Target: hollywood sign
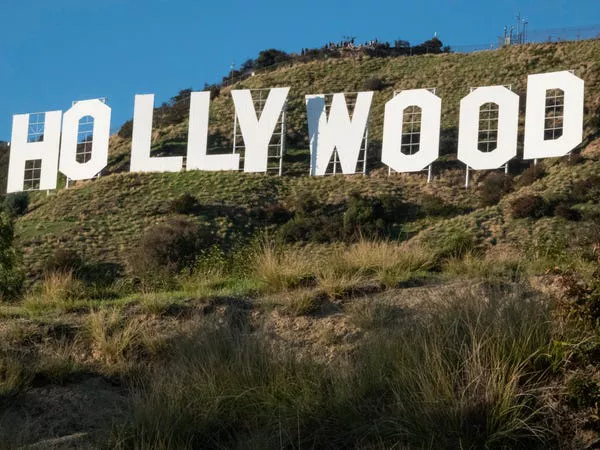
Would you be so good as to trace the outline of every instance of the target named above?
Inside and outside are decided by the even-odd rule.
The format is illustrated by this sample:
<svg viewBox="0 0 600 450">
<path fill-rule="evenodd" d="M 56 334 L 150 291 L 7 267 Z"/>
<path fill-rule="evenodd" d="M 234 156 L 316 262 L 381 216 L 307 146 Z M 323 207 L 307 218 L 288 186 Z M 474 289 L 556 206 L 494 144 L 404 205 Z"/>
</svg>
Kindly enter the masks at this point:
<svg viewBox="0 0 600 450">
<path fill-rule="evenodd" d="M 99 100 L 86 100 L 74 104 L 67 112 L 53 111 L 44 113 L 43 134 L 36 142 L 29 137 L 30 114 L 14 115 L 7 192 L 22 192 L 29 163 L 36 160 L 38 181 L 33 189 L 48 190 L 56 188 L 58 170 L 71 180 L 84 180 L 94 178 L 107 166 L 111 108 Z M 538 159 L 564 156 L 581 143 L 583 131 L 584 81 L 568 71 L 532 75 L 528 77 L 523 159 Z M 519 96 L 503 85 L 476 88 L 460 102 L 458 149 L 457 158 L 472 170 L 500 169 L 517 155 Z M 439 149 L 442 100 L 428 89 L 404 90 L 388 101 L 385 106 L 381 161 L 395 172 L 418 172 L 426 169 L 439 157 Z M 310 174 L 316 176 L 325 175 L 332 159 L 337 158 L 343 174 L 355 173 L 368 124 L 373 92 L 360 92 L 356 96 L 353 112 L 349 114 L 345 93 L 335 94 L 326 106 L 326 95 L 306 95 L 306 106 L 311 159 Z M 272 88 L 269 92 L 261 112 L 257 114 L 250 90 L 231 90 L 236 118 L 244 144 L 243 172 L 266 172 L 272 135 L 282 116 L 290 88 Z M 207 150 L 210 92 L 192 92 L 190 100 L 188 144 L 185 164 L 186 170 L 219 171 L 240 169 L 240 153 L 209 154 Z M 183 156 L 151 157 L 151 144 L 154 95 L 137 95 L 135 99 L 130 166 L 131 172 L 178 172 L 183 169 Z M 404 111 L 410 107 L 420 107 L 419 141 L 412 155 L 402 151 Z M 561 134 L 548 140 L 546 123 L 547 93 L 557 89 L 563 97 Z M 480 151 L 480 121 L 481 107 L 487 104 L 497 105 L 497 115 L 493 119 L 497 133 L 491 151 Z M 82 119 L 91 117 L 93 121 L 91 152 L 83 162 L 77 158 L 79 129 Z"/>
</svg>

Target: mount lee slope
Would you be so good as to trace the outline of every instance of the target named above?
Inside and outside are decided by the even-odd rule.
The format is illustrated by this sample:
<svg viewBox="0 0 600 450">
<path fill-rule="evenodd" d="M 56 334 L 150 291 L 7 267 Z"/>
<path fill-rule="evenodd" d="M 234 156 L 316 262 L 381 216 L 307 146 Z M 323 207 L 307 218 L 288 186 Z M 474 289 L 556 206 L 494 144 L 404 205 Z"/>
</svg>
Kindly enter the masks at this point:
<svg viewBox="0 0 600 450">
<path fill-rule="evenodd" d="M 281 67 L 246 79 L 233 88 L 291 87 L 283 176 L 221 172 L 129 173 L 130 122 L 111 138 L 109 165 L 99 178 L 50 193 L 16 194 L 5 199 L 15 218 L 16 244 L 3 250 L 0 277 L 5 294 L 0 306 L 0 448 L 253 449 L 309 448 L 502 449 L 597 449 L 600 437 L 600 40 L 578 42 L 517 46 L 495 51 L 390 58 L 334 59 Z M 586 82 L 584 142 L 568 156 L 531 163 L 518 158 L 510 162 L 508 171 L 472 171 L 470 187 L 465 188 L 465 166 L 455 159 L 459 101 L 475 86 L 509 84 L 521 97 L 521 142 L 527 74 L 571 69 Z M 377 85 L 371 117 L 367 175 L 310 177 L 304 94 L 366 90 Z M 383 106 L 395 90 L 435 87 L 443 102 L 441 157 L 434 163 L 431 183 L 424 174 L 389 174 L 379 161 Z M 153 156 L 183 155 L 187 141 L 186 90 L 154 111 Z M 233 110 L 229 86 L 213 94 L 209 142 L 212 148 L 231 152 Z M 4 212 L 0 226 L 3 240 L 10 244 L 12 218 Z M 21 253 L 26 285 L 14 253 Z"/>
<path fill-rule="evenodd" d="M 395 220 L 402 225 L 402 237 L 407 237 L 437 221 L 470 212 L 470 217 L 502 213 L 498 207 L 473 212 L 480 204 L 480 182 L 491 174 L 484 172 L 476 173 L 470 189 L 463 189 L 464 166 L 455 160 L 459 101 L 474 86 L 509 85 L 522 96 L 520 111 L 524 111 L 527 74 L 573 69 L 585 82 L 585 147 L 597 133 L 600 114 L 600 40 L 587 41 L 517 46 L 468 54 L 447 54 L 392 58 L 335 59 L 293 65 L 257 75 L 237 84 L 233 88 L 291 87 L 288 105 L 288 140 L 290 149 L 283 160 L 288 176 L 275 177 L 234 173 L 207 173 L 197 172 L 151 174 L 119 173 L 127 170 L 131 142 L 124 132 L 112 137 L 108 169 L 102 178 L 47 195 L 42 193 L 32 196 L 29 212 L 17 220 L 17 234 L 24 249 L 24 263 L 31 274 L 39 273 L 46 260 L 60 247 L 75 250 L 86 260 L 111 262 L 124 268 L 125 256 L 147 228 L 173 214 L 172 202 L 184 193 L 194 195 L 201 206 L 193 215 L 195 220 L 210 227 L 221 241 L 252 234 L 255 230 L 269 224 L 264 212 L 276 204 L 292 215 L 297 211 L 299 199 L 309 196 L 319 202 L 343 209 L 350 194 L 357 193 L 371 198 L 390 194 L 422 212 L 402 214 Z M 375 93 L 370 120 L 370 155 L 378 155 L 382 130 L 383 106 L 396 90 L 435 86 L 443 101 L 441 157 L 434 165 L 435 179 L 429 185 L 422 175 L 388 175 L 372 157 L 368 176 L 309 178 L 304 94 L 364 90 L 367 81 L 374 78 L 381 80 L 383 88 Z M 589 173 L 598 173 L 595 152 L 589 151 L 579 165 L 549 162 L 551 177 L 559 185 L 542 181 L 531 187 L 554 196 L 569 197 L 568 185 Z M 153 137 L 153 154 L 159 156 L 183 154 L 187 141 L 187 119 L 166 125 L 156 116 Z M 233 112 L 229 88 L 223 88 L 211 104 L 210 141 L 224 146 L 232 132 Z M 427 205 L 423 209 L 423 201 L 431 203 L 431 196 L 449 206 L 444 214 L 427 216 Z M 511 165 L 511 173 L 517 177 L 528 166 L 518 158 Z M 525 117 L 521 113 L 520 128 Z"/>
</svg>

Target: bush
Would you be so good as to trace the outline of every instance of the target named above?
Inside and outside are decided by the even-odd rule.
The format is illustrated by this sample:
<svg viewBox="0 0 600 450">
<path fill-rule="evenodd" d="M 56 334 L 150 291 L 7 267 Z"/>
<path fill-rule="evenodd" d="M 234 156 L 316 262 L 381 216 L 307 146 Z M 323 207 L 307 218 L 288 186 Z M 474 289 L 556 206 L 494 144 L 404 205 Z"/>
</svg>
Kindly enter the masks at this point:
<svg viewBox="0 0 600 450">
<path fill-rule="evenodd" d="M 23 275 L 18 265 L 18 256 L 13 244 L 14 236 L 14 230 L 12 221 L 8 214 L 4 213 L 0 213 L 0 300 L 13 299 L 20 293 L 23 283 Z"/>
<path fill-rule="evenodd" d="M 581 375 L 575 375 L 567 384 L 567 402 L 572 408 L 579 409 L 596 406 L 600 400 L 600 388 L 594 380 Z"/>
<path fill-rule="evenodd" d="M 20 193 L 9 194 L 5 199 L 4 204 L 6 208 L 12 215 L 17 216 L 22 216 L 27 212 L 29 204 L 29 196 L 28 192 L 18 192 Z"/>
<path fill-rule="evenodd" d="M 204 91 L 210 91 L 210 99 L 213 100 L 219 96 L 220 94 L 220 86 L 216 84 L 210 84 L 205 83 L 203 90 Z"/>
<path fill-rule="evenodd" d="M 173 213 L 186 215 L 189 214 L 193 214 L 198 209 L 199 203 L 197 199 L 192 194 L 186 193 L 175 199 L 171 202 L 170 209 Z"/>
<path fill-rule="evenodd" d="M 44 271 L 46 274 L 57 273 L 64 273 L 71 272 L 74 274 L 78 274 L 84 266 L 82 259 L 76 251 L 62 248 L 58 248 L 45 262 L 44 267 Z"/>
<path fill-rule="evenodd" d="M 480 186 L 480 203 L 482 207 L 496 205 L 502 197 L 511 191 L 513 187 L 513 182 L 512 177 L 501 173 L 492 173 L 484 179 Z"/>
<path fill-rule="evenodd" d="M 544 167 L 540 164 L 533 164 L 525 170 L 517 180 L 514 187 L 518 188 L 530 185 L 537 180 L 541 178 L 546 175 Z"/>
<path fill-rule="evenodd" d="M 428 194 L 424 194 L 421 198 L 420 206 L 419 211 L 420 215 L 425 217 L 430 216 L 444 217 L 453 215 L 457 210 L 457 209 L 454 205 L 447 203 L 440 197 L 436 195 Z"/>
<path fill-rule="evenodd" d="M 347 208 L 343 216 L 343 231 L 345 236 L 350 237 L 360 235 L 374 237 L 382 234 L 385 227 L 385 222 L 383 218 L 383 208 L 380 201 L 360 196 L 359 194 L 353 193 L 350 197 Z"/>
<path fill-rule="evenodd" d="M 514 218 L 539 218 L 547 214 L 548 206 L 541 196 L 531 194 L 527 194 L 515 199 L 511 202 L 511 213 Z"/>
<path fill-rule="evenodd" d="M 427 241 L 428 246 L 435 256 L 438 261 L 444 260 L 450 258 L 461 258 L 475 248 L 475 240 L 473 234 L 466 230 L 458 229 L 454 229 L 442 234 L 433 239 Z"/>
<path fill-rule="evenodd" d="M 380 91 L 384 89 L 385 88 L 385 84 L 382 79 L 376 77 L 372 77 L 370 78 L 369 78 L 364 81 L 363 88 L 368 91 Z"/>
<path fill-rule="evenodd" d="M 286 242 L 310 241 L 315 242 L 329 242 L 341 239 L 347 241 L 355 241 L 359 236 L 372 237 L 393 236 L 396 231 L 395 225 L 415 217 L 417 209 L 412 205 L 405 203 L 397 196 L 385 195 L 364 197 L 359 192 L 351 192 L 345 205 L 341 204 L 335 205 L 320 203 L 314 196 L 308 195 L 296 199 L 290 209 L 294 213 L 293 218 L 286 223 L 279 229 L 280 237 Z"/>
<path fill-rule="evenodd" d="M 596 175 L 593 175 L 585 179 L 581 180 L 574 183 L 571 190 L 571 200 L 575 203 L 584 203 L 590 200 L 597 200 L 600 196 L 600 176 Z"/>
<path fill-rule="evenodd" d="M 181 271 L 186 268 L 192 268 L 196 258 L 203 249 L 207 249 L 214 244 L 214 236 L 212 232 L 183 216 L 175 216 L 164 222 L 149 228 L 144 234 L 136 247 L 132 250 L 128 259 L 129 267 L 133 274 L 147 281 L 160 278 L 160 275 L 172 275 Z"/>
<path fill-rule="evenodd" d="M 290 208 L 293 213 L 293 217 L 286 223 L 281 226 L 279 230 L 279 235 L 283 242 L 327 242 L 340 239 L 343 226 L 343 218 L 340 206 L 320 203 L 314 195 L 307 194 L 294 199 Z"/>
<path fill-rule="evenodd" d="M 283 224 L 289 221 L 293 217 L 290 211 L 286 209 L 283 205 L 279 204 L 268 204 L 261 208 L 256 211 L 256 219 L 266 225 L 277 224 Z"/>
<path fill-rule="evenodd" d="M 122 126 L 119 130 L 117 134 L 118 134 L 118 136 L 124 139 L 129 139 L 132 137 L 133 125 L 133 120 L 127 120 Z"/>
<path fill-rule="evenodd" d="M 581 220 L 581 213 L 575 209 L 574 209 L 565 203 L 560 203 L 555 206 L 554 211 L 554 216 L 561 217 L 567 220 L 572 221 L 577 221 Z"/>
</svg>

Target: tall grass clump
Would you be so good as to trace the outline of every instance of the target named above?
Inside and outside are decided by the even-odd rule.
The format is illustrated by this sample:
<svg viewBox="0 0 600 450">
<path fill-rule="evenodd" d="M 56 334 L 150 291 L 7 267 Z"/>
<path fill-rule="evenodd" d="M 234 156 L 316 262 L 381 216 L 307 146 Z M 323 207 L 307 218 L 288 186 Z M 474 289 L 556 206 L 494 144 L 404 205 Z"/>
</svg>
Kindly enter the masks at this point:
<svg viewBox="0 0 600 450">
<path fill-rule="evenodd" d="M 451 258 L 445 261 L 442 267 L 443 272 L 453 277 L 467 278 L 491 281 L 519 281 L 523 273 L 526 269 L 526 264 L 521 256 L 505 253 L 489 254 L 483 255 L 473 252 L 469 252 L 461 258 Z"/>
<path fill-rule="evenodd" d="M 324 264 L 318 277 L 319 283 L 331 287 L 336 279 L 347 284 L 358 284 L 363 281 L 371 280 L 389 287 L 395 287 L 400 283 L 408 281 L 412 278 L 425 275 L 433 267 L 434 261 L 433 253 L 418 245 L 411 246 L 393 241 L 360 239 L 358 242 L 347 247 L 334 250 Z"/>
<path fill-rule="evenodd" d="M 293 247 L 286 247 L 278 245 L 270 241 L 266 240 L 258 245 L 251 262 L 255 276 L 263 283 L 267 290 L 274 292 L 283 291 L 292 288 L 298 287 L 303 282 L 308 280 L 311 276 L 318 259 L 317 255 L 311 255 L 308 249 Z"/>
<path fill-rule="evenodd" d="M 86 289 L 84 284 L 74 276 L 72 271 L 59 271 L 47 273 L 39 284 L 23 299 L 23 306 L 30 311 L 42 311 L 50 309 L 54 309 L 67 312 L 72 310 L 78 306 L 86 297 Z"/>
<path fill-rule="evenodd" d="M 432 305 L 422 316 L 410 315 L 405 322 L 387 328 L 383 320 L 351 355 L 341 356 L 327 363 L 267 343 L 260 331 L 253 330 L 245 320 L 200 323 L 192 332 L 175 338 L 169 345 L 169 358 L 153 366 L 139 384 L 135 385 L 129 421 L 113 429 L 112 443 L 115 448 L 423 448 L 447 449 L 468 448 L 547 448 L 551 443 L 546 424 L 546 410 L 539 396 L 552 339 L 548 306 L 523 288 L 499 287 L 457 292 Z"/>
<path fill-rule="evenodd" d="M 29 380 L 29 377 L 22 362 L 17 355 L 13 355 L 8 351 L 4 349 L 0 349 L 0 404 L 7 398 L 13 396 L 21 391 L 25 387 Z"/>
<path fill-rule="evenodd" d="M 129 319 L 123 316 L 119 310 L 115 309 L 100 310 L 90 313 L 86 322 L 85 327 L 92 351 L 93 357 L 102 364 L 104 371 L 110 374 L 121 372 L 132 364 L 142 352 L 144 343 L 148 341 L 147 336 L 147 324 L 142 318 L 136 317 Z"/>
<path fill-rule="evenodd" d="M 372 370 L 372 379 L 386 378 L 386 390 L 392 394 L 389 416 L 378 419 L 379 431 L 387 439 L 393 436 L 416 448 L 547 448 L 546 410 L 539 397 L 544 376 L 543 360 L 547 360 L 552 337 L 549 308 L 543 301 L 522 288 L 496 288 L 473 292 L 458 292 L 451 296 L 445 295 L 442 304 L 437 305 L 430 314 L 419 318 L 411 317 L 413 325 L 383 331 L 362 350 L 360 366 Z M 375 388 L 378 384 L 361 375 L 356 390 Z"/>
</svg>

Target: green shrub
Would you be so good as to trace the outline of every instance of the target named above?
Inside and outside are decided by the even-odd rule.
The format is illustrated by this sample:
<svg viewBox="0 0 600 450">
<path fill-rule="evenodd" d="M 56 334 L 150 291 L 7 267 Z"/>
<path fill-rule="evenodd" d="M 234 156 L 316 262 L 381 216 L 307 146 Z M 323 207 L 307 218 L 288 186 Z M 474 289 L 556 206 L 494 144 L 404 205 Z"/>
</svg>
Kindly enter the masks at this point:
<svg viewBox="0 0 600 450">
<path fill-rule="evenodd" d="M 13 244 L 14 236 L 14 231 L 12 219 L 7 213 L 2 212 L 0 215 L 0 300 L 13 299 L 19 295 L 23 285 L 23 274 L 20 269 L 18 263 L 18 256 Z"/>
<path fill-rule="evenodd" d="M 421 198 L 419 210 L 420 215 L 424 217 L 431 216 L 444 217 L 453 215 L 457 212 L 457 208 L 453 205 L 445 202 L 442 198 L 436 195 L 428 194 L 424 194 Z"/>
<path fill-rule="evenodd" d="M 121 127 L 118 132 L 118 136 L 124 139 L 129 139 L 132 137 L 133 125 L 133 120 L 127 120 Z"/>
<path fill-rule="evenodd" d="M 542 164 L 531 164 L 520 176 L 516 181 L 515 186 L 517 188 L 519 188 L 530 185 L 537 180 L 543 177 L 546 173 L 544 168 Z"/>
<path fill-rule="evenodd" d="M 84 266 L 83 260 L 81 258 L 78 253 L 72 250 L 63 248 L 59 248 L 45 261 L 44 268 L 44 272 L 47 274 L 61 272 L 71 272 L 76 275 L 80 273 Z"/>
<path fill-rule="evenodd" d="M 269 204 L 261 208 L 256 211 L 257 220 L 264 223 L 266 225 L 279 224 L 283 224 L 289 221 L 292 217 L 292 213 L 286 208 L 280 204 Z"/>
<path fill-rule="evenodd" d="M 185 193 L 172 201 L 170 207 L 171 211 L 177 214 L 181 214 L 185 215 L 192 214 L 197 211 L 199 204 L 198 199 L 189 193 Z"/>
<path fill-rule="evenodd" d="M 384 211 L 381 202 L 376 199 L 372 199 L 360 196 L 359 194 L 353 193 L 349 199 L 347 208 L 343 215 L 343 232 L 345 236 L 349 237 L 362 235 L 368 237 L 374 237 L 383 234 L 385 226 Z"/>
<path fill-rule="evenodd" d="M 363 84 L 363 86 L 364 90 L 369 91 L 379 91 L 383 90 L 386 86 L 384 82 L 381 78 L 376 77 L 373 77 L 366 79 Z"/>
<path fill-rule="evenodd" d="M 512 177 L 502 173 L 490 173 L 483 181 L 480 186 L 480 203 L 482 207 L 496 205 L 501 199 L 505 195 L 511 191 L 513 187 L 513 182 Z"/>
<path fill-rule="evenodd" d="M 24 215 L 27 211 L 29 206 L 29 196 L 28 192 L 18 192 L 20 193 L 9 194 L 5 199 L 4 204 L 8 211 L 15 216 L 20 216 Z"/>
<path fill-rule="evenodd" d="M 475 237 L 472 232 L 461 227 L 449 227 L 442 230 L 438 229 L 429 231 L 424 235 L 423 240 L 425 245 L 431 252 L 435 260 L 440 263 L 444 260 L 451 258 L 461 258 L 476 247 Z"/>
<path fill-rule="evenodd" d="M 403 202 L 399 196 L 381 195 L 366 196 L 354 191 L 349 194 L 345 203 L 335 204 L 320 203 L 314 195 L 307 195 L 299 197 L 293 200 L 289 210 L 294 216 L 279 229 L 279 235 L 284 242 L 331 242 L 336 240 L 353 241 L 362 236 L 371 238 L 378 237 L 394 236 L 397 232 L 397 224 L 410 220 L 417 216 L 417 207 Z"/>
<path fill-rule="evenodd" d="M 548 206 L 544 199 L 540 196 L 531 194 L 527 194 L 516 198 L 511 203 L 511 213 L 514 218 L 540 218 L 547 214 L 548 210 Z"/>
<path fill-rule="evenodd" d="M 297 242 L 309 242 L 324 243 L 334 241 L 340 239 L 343 226 L 342 216 L 338 211 L 329 215 L 319 214 L 312 216 L 297 215 L 280 227 L 278 233 L 282 241 L 290 243 Z"/>
<path fill-rule="evenodd" d="M 554 211 L 554 215 L 565 219 L 571 221 L 577 221 L 581 220 L 582 216 L 580 212 L 573 208 L 566 203 L 562 202 L 555 206 Z"/>
<path fill-rule="evenodd" d="M 343 234 L 346 240 L 353 240 L 361 236 L 370 238 L 383 237 L 389 237 L 395 234 L 394 226 L 414 219 L 418 213 L 418 206 L 403 202 L 401 198 L 389 195 L 369 196 L 363 196 L 357 193 L 351 193 L 348 200 L 346 209 L 343 215 Z"/>
<path fill-rule="evenodd" d="M 192 268 L 198 256 L 203 249 L 207 249 L 215 243 L 215 237 L 212 231 L 183 216 L 175 216 L 162 223 L 156 225 L 148 229 L 141 238 L 137 246 L 132 249 L 128 258 L 128 263 L 132 273 L 144 279 L 151 280 L 158 277 L 162 274 L 175 274 L 186 268 Z"/>
<path fill-rule="evenodd" d="M 340 239 L 342 235 L 343 222 L 342 209 L 340 205 L 331 205 L 322 203 L 313 195 L 309 194 L 307 195 L 299 196 L 291 201 L 290 210 L 293 215 L 291 219 L 281 226 L 278 232 L 282 242 L 328 242 Z"/>
<path fill-rule="evenodd" d="M 209 84 L 205 83 L 203 90 L 204 91 L 210 91 L 210 99 L 213 100 L 219 96 L 221 91 L 220 90 L 220 86 L 217 84 Z"/>
<path fill-rule="evenodd" d="M 600 388 L 597 382 L 587 377 L 580 375 L 575 375 L 567 384 L 567 403 L 573 408 L 578 409 L 595 406 L 600 402 Z"/>
<path fill-rule="evenodd" d="M 572 185 L 570 200 L 574 203 L 584 203 L 590 200 L 596 201 L 600 196 L 600 176 L 596 175 L 593 175 L 582 180 L 579 180 Z"/>
</svg>

